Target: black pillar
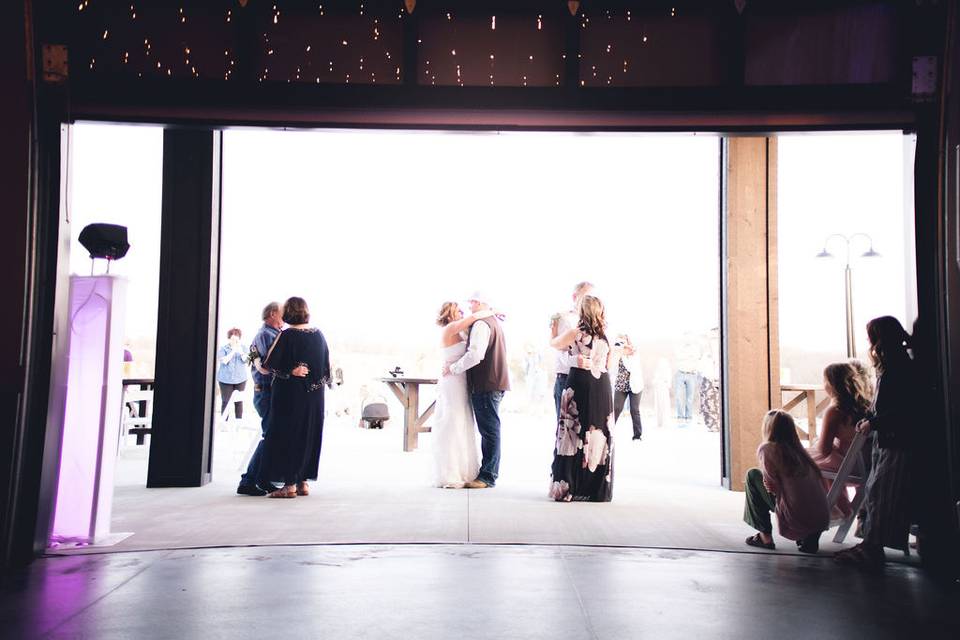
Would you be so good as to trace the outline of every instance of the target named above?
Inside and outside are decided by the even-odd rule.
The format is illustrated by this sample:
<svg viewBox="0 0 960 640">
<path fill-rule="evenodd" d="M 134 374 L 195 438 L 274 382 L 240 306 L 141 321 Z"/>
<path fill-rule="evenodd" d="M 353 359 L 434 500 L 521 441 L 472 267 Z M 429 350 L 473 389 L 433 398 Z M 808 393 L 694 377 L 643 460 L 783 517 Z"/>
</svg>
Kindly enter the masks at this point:
<svg viewBox="0 0 960 640">
<path fill-rule="evenodd" d="M 210 480 L 213 431 L 213 417 L 219 254 L 220 209 L 221 134 L 208 130 L 168 129 L 164 133 L 161 243 L 158 322 L 153 417 L 147 487 L 182 487 L 203 485 Z"/>
</svg>

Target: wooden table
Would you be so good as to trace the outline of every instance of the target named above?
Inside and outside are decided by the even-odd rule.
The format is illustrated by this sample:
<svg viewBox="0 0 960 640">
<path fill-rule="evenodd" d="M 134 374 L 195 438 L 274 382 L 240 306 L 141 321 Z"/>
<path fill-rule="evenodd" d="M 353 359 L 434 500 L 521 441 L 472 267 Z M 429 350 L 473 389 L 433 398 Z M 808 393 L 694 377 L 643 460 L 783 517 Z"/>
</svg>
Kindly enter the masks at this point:
<svg viewBox="0 0 960 640">
<path fill-rule="evenodd" d="M 431 428 L 424 424 L 434 412 L 436 404 L 435 400 L 421 415 L 419 411 L 419 393 L 421 385 L 438 383 L 436 379 L 401 377 L 387 377 L 381 379 L 391 390 L 404 408 L 404 431 L 403 450 L 407 452 L 415 450 L 418 445 L 418 433 L 430 432 Z"/>
<path fill-rule="evenodd" d="M 829 404 L 829 398 L 825 398 L 818 404 L 816 400 L 816 392 L 824 390 L 822 385 L 804 384 L 787 384 L 780 387 L 782 393 L 792 393 L 797 394 L 782 406 L 783 410 L 788 412 L 802 402 L 806 402 L 808 422 L 807 438 L 809 445 L 813 443 L 816 437 L 816 421 L 818 413 Z"/>
</svg>

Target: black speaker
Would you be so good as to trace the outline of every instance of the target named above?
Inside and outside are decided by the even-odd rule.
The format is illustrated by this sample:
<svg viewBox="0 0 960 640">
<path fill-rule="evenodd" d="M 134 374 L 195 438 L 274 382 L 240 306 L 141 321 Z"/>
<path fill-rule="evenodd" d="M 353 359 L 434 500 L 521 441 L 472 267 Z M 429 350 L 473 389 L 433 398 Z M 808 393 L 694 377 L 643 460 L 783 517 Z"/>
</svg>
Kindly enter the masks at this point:
<svg viewBox="0 0 960 640">
<path fill-rule="evenodd" d="M 116 260 L 125 256 L 130 246 L 127 240 L 127 228 L 120 225 L 101 223 L 94 223 L 86 226 L 79 235 L 79 241 L 89 252 L 91 259 L 98 258 L 104 258 L 110 260 Z"/>
</svg>

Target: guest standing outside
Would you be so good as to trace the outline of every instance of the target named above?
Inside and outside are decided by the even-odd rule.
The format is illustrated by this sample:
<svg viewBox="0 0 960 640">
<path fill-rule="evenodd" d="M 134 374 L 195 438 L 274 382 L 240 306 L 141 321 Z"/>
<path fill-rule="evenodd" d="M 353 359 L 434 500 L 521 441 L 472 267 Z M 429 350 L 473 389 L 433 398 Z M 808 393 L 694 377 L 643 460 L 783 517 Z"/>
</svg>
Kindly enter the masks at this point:
<svg viewBox="0 0 960 640">
<path fill-rule="evenodd" d="M 571 367 L 566 386 L 561 395 L 560 408 L 549 494 L 556 501 L 583 501 L 608 502 L 612 500 L 614 455 L 612 434 L 613 418 L 613 404 L 612 389 L 608 372 L 608 364 L 620 356 L 618 347 L 612 354 L 606 336 L 606 323 L 603 303 L 591 294 L 581 300 L 578 325 L 557 336 L 550 344 L 557 349 L 570 349 L 577 359 L 576 365 Z"/>
<path fill-rule="evenodd" d="M 866 373 L 858 361 L 833 363 L 827 366 L 823 373 L 823 382 L 825 391 L 830 400 L 830 404 L 825 411 L 821 431 L 810 452 L 811 457 L 821 470 L 834 472 L 838 470 L 856 434 L 856 427 L 860 420 L 866 417 L 870 408 L 872 393 Z M 845 491 L 841 491 L 838 496 L 836 507 L 841 517 L 849 515 L 852 507 Z M 831 480 L 823 479 L 824 487 L 828 492 L 832 484 Z"/>
<path fill-rule="evenodd" d="M 633 429 L 633 440 L 642 440 L 642 424 L 640 410 L 640 404 L 644 388 L 644 378 L 639 360 L 636 356 L 636 350 L 628 335 L 622 333 L 617 339 L 614 346 L 622 348 L 622 356 L 617 359 L 617 375 L 614 385 L 614 424 L 619 418 L 628 399 Z"/>
<path fill-rule="evenodd" d="M 275 340 L 264 361 L 263 367 L 272 373 L 271 403 L 265 433 L 258 484 L 266 488 L 273 482 L 281 482 L 283 486 L 267 495 L 273 498 L 292 498 L 309 494 L 308 480 L 317 479 L 324 418 L 324 387 L 331 384 L 328 346 L 320 330 L 309 325 L 310 314 L 306 301 L 299 297 L 291 297 L 283 305 L 282 320 L 289 326 Z M 304 373 L 304 377 L 296 377 L 295 370 Z"/>
<path fill-rule="evenodd" d="M 693 419 L 695 399 L 698 393 L 699 377 L 697 370 L 700 352 L 693 336 L 688 333 L 684 337 L 677 354 L 675 385 L 676 418 L 678 426 L 685 427 L 689 425 Z"/>
<path fill-rule="evenodd" d="M 669 421 L 672 409 L 670 395 L 670 391 L 672 376 L 670 365 L 668 361 L 665 357 L 660 357 L 657 361 L 653 378 L 654 408 L 656 416 L 656 421 L 658 428 L 664 427 Z"/>
<path fill-rule="evenodd" d="M 781 410 L 772 410 L 766 414 L 762 428 L 764 441 L 757 450 L 759 468 L 749 469 L 746 475 L 744 521 L 759 532 L 746 539 L 746 545 L 768 549 L 775 549 L 770 513 L 775 512 L 782 537 L 795 540 L 800 551 L 806 553 L 816 553 L 819 548 L 819 537 L 829 526 L 829 511 L 819 469 L 800 443 L 795 423 L 791 415 Z"/>
<path fill-rule="evenodd" d="M 246 347 L 241 344 L 241 330 L 237 328 L 230 328 L 227 333 L 228 342 L 218 350 L 217 355 L 219 365 L 218 369 L 217 378 L 221 396 L 221 406 L 220 413 L 223 414 L 234 391 L 242 393 L 245 389 L 247 378 L 247 373 L 245 362 L 247 351 Z M 243 401 L 242 399 L 234 401 L 235 416 L 238 420 L 242 419 L 243 409 Z"/>
<path fill-rule="evenodd" d="M 878 374 L 877 387 L 873 406 L 867 417 L 858 424 L 857 429 L 862 434 L 876 433 L 874 441 L 873 464 L 866 483 L 865 517 L 862 523 L 863 541 L 855 547 L 840 552 L 834 557 L 841 562 L 869 567 L 881 567 L 885 561 L 884 546 L 907 551 L 910 524 L 909 497 L 912 452 L 915 446 L 916 376 L 912 360 L 907 351 L 912 339 L 896 318 L 884 316 L 870 321 L 867 326 L 871 360 Z"/>
<path fill-rule="evenodd" d="M 577 326 L 580 301 L 593 290 L 593 284 L 584 280 L 576 285 L 572 294 L 573 307 L 565 312 L 554 314 L 551 319 L 551 340 Z M 557 349 L 555 365 L 556 374 L 553 392 L 557 419 L 560 419 L 560 398 L 563 391 L 566 387 L 567 380 L 571 367 L 577 363 L 577 357 L 569 348 Z"/>
<path fill-rule="evenodd" d="M 269 302 L 262 311 L 263 324 L 252 341 L 252 345 L 260 356 L 251 363 L 254 386 L 253 405 L 261 419 L 261 433 L 265 436 L 270 408 L 273 376 L 268 370 L 263 368 L 262 361 L 278 336 L 283 324 L 280 307 L 277 302 Z M 262 457 L 263 443 L 261 438 L 249 462 L 246 472 L 242 476 L 236 492 L 242 495 L 261 496 L 273 490 L 273 486 L 260 488 L 256 483 L 259 476 L 259 469 Z"/>
<path fill-rule="evenodd" d="M 711 432 L 720 432 L 720 415 L 719 358 L 719 328 L 714 328 L 708 332 L 699 363 L 699 377 L 700 409 L 706 429 Z"/>
</svg>

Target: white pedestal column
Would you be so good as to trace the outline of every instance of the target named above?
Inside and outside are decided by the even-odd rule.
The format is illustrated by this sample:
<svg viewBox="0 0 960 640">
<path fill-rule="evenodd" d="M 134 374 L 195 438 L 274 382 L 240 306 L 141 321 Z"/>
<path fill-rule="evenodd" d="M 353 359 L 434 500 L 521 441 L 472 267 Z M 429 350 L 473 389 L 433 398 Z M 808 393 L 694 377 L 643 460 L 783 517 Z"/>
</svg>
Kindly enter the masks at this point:
<svg viewBox="0 0 960 640">
<path fill-rule="evenodd" d="M 120 277 L 106 276 L 72 276 L 70 286 L 69 321 L 70 341 L 67 362 L 58 365 L 68 367 L 66 400 L 63 418 L 63 435 L 57 492 L 50 544 L 109 544 L 114 474 L 119 433 L 122 387 L 123 347 L 126 280 Z"/>
</svg>

